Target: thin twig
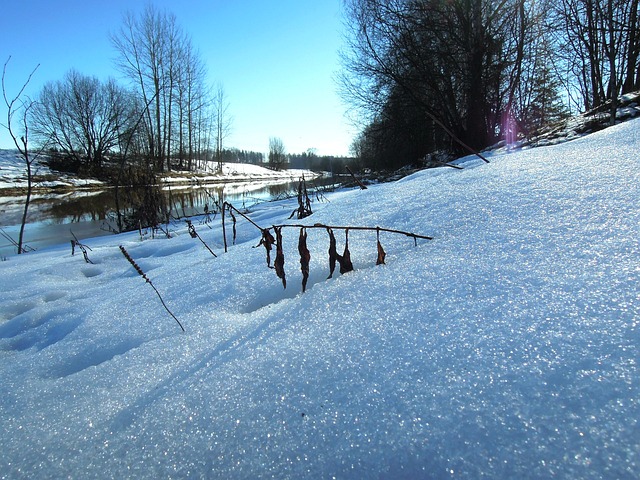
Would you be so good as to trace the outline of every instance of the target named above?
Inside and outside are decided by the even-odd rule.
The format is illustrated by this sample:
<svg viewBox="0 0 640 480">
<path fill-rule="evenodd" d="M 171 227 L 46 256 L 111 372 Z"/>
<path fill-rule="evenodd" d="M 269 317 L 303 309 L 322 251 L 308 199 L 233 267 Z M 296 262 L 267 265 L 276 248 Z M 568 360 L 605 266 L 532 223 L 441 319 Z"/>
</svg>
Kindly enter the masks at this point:
<svg viewBox="0 0 640 480">
<path fill-rule="evenodd" d="M 88 263 L 93 264 L 93 263 L 88 257 L 87 249 L 91 251 L 92 249 L 89 247 L 80 243 L 75 234 L 70 230 L 71 233 L 74 238 L 71 242 L 72 250 L 72 255 L 73 257 L 75 251 L 75 247 L 78 246 L 81 250 L 83 254 L 85 262 Z"/>
<path fill-rule="evenodd" d="M 223 203 L 228 206 L 230 210 L 234 210 L 257 228 L 262 231 L 264 229 L 263 228 L 239 210 L 231 204 L 227 202 Z"/>
<path fill-rule="evenodd" d="M 376 231 L 382 231 L 392 233 L 401 234 L 415 239 L 419 238 L 429 240 L 433 240 L 433 237 L 421 235 L 409 232 L 398 230 L 380 227 L 344 226 L 331 226 L 318 223 L 312 225 L 290 224 L 275 225 L 276 227 L 295 228 L 307 228 L 305 229 L 317 228 L 337 230 L 353 230 Z"/>
<path fill-rule="evenodd" d="M 189 233 L 192 238 L 198 238 L 200 241 L 214 257 L 218 257 L 217 256 L 199 235 L 196 231 L 194 226 L 190 220 L 186 220 L 187 226 L 188 224 L 188 229 Z"/>
<path fill-rule="evenodd" d="M 461 170 L 465 169 L 463 167 L 458 165 L 445 162 L 435 159 L 430 159 L 429 161 L 443 166 Z"/>
<path fill-rule="evenodd" d="M 355 175 L 351 169 L 347 166 L 345 166 L 345 168 L 347 171 L 362 190 L 367 189 L 367 188 Z"/>
<path fill-rule="evenodd" d="M 222 210 L 223 214 L 223 234 L 225 246 L 225 253 L 227 253 L 224 216 L 225 206 L 228 206 L 230 210 L 233 209 L 262 232 L 267 231 L 274 227 L 295 228 L 317 228 L 341 230 L 348 230 L 381 231 L 392 233 L 401 234 L 413 238 L 415 243 L 419 237 L 420 239 L 433 240 L 433 237 L 413 233 L 399 230 L 380 227 L 344 226 L 330 226 L 318 223 L 313 225 L 289 224 L 276 225 L 273 227 L 263 228 L 228 202 L 225 202 Z"/>
<path fill-rule="evenodd" d="M 227 203 L 228 202 L 224 202 L 223 205 L 221 213 L 222 231 L 224 250 L 225 253 L 227 253 L 228 249 L 226 237 L 225 213 Z"/>
<path fill-rule="evenodd" d="M 151 286 L 157 295 L 166 311 L 171 315 L 181 328 L 184 333 L 185 331 L 183 326 L 176 316 L 170 311 L 159 292 L 148 277 L 146 275 L 139 266 L 129 254 L 125 248 L 121 244 L 119 247 L 122 253 L 129 262 L 134 268 L 139 275 Z"/>
<path fill-rule="evenodd" d="M 224 245 L 225 253 L 227 253 L 226 227 L 225 224 L 225 212 L 228 206 L 229 211 L 233 216 L 232 211 L 236 211 L 240 215 L 248 221 L 254 226 L 262 232 L 264 229 L 251 219 L 231 204 L 225 201 L 223 204 L 222 213 L 222 219 L 223 241 Z M 234 231 L 235 229 L 235 220 L 234 222 Z M 234 244 L 235 242 L 235 235 L 234 237 Z"/>
</svg>

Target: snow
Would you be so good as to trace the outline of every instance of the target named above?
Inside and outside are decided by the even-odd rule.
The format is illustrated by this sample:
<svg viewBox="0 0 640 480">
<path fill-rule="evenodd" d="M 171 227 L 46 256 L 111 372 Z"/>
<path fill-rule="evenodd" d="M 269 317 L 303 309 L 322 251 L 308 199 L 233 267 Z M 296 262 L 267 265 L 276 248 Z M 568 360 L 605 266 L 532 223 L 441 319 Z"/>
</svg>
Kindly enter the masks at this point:
<svg viewBox="0 0 640 480">
<path fill-rule="evenodd" d="M 94 179 L 83 179 L 70 175 L 53 173 L 46 165 L 40 162 L 44 157 L 36 155 L 33 158 L 32 173 L 33 179 L 36 183 L 34 186 L 38 188 L 61 188 L 59 187 L 80 189 L 85 188 L 100 188 L 104 183 Z M 27 175 L 24 161 L 17 150 L 5 150 L 0 150 L 0 194 L 3 189 L 27 188 Z"/>
<path fill-rule="evenodd" d="M 313 202 L 314 214 L 300 223 L 386 227 L 435 237 L 429 242 L 381 232 L 387 265 L 376 266 L 376 232 L 349 231 L 349 246 L 356 271 L 328 279 L 328 237 L 323 229 L 309 229 L 310 278 L 306 293 L 301 293 L 297 228 L 283 229 L 287 290 L 266 263 L 258 229 L 239 217 L 237 243 L 223 251 L 219 217 L 208 225 L 194 223 L 200 236 L 217 253 L 216 259 L 178 223 L 171 239 L 133 234 L 79 240 L 89 248 L 90 265 L 67 244 L 0 261 L 0 450 L 0 478 L 10 478 L 637 478 L 640 473 L 639 276 L 640 118 L 563 144 L 492 155 L 490 165 L 469 157 L 460 163 L 466 168 L 425 170 L 397 182 L 333 193 L 326 202 Z M 262 227 L 284 223 L 297 204 L 290 200 L 257 206 L 249 216 Z M 186 330 L 183 334 L 153 291 L 120 253 L 122 244 L 152 282 Z M 335 230 L 339 252 L 344 246 L 344 232 Z"/>
<path fill-rule="evenodd" d="M 216 171 L 217 163 L 211 162 L 204 168 L 195 173 L 187 171 L 174 171 L 160 179 L 163 184 L 174 186 L 179 184 L 208 183 L 239 181 L 243 182 L 265 180 L 281 181 L 293 179 L 297 180 L 303 175 L 307 178 L 312 178 L 318 175 L 308 170 L 293 169 L 278 171 L 271 170 L 260 165 L 233 163 L 223 163 L 221 174 Z M 35 158 L 32 172 L 36 188 L 45 189 L 62 188 L 100 188 L 106 186 L 103 182 L 93 179 L 82 179 L 70 174 L 55 173 L 39 160 L 44 160 L 43 155 Z M 27 179 L 24 161 L 16 150 L 0 150 L 0 192 L 4 189 L 27 188 Z"/>
<path fill-rule="evenodd" d="M 176 171 L 162 178 L 162 184 L 170 186 L 177 184 L 181 184 L 185 185 L 194 184 L 200 184 L 223 183 L 226 185 L 236 182 L 241 182 L 245 184 L 250 181 L 266 181 L 279 182 L 292 180 L 296 181 L 303 176 L 307 179 L 315 178 L 320 175 L 309 170 L 300 169 L 272 170 L 259 165 L 235 163 L 223 163 L 222 168 L 222 172 L 217 172 L 215 163 L 210 163 L 207 168 L 199 170 L 195 173 L 187 171 Z"/>
</svg>

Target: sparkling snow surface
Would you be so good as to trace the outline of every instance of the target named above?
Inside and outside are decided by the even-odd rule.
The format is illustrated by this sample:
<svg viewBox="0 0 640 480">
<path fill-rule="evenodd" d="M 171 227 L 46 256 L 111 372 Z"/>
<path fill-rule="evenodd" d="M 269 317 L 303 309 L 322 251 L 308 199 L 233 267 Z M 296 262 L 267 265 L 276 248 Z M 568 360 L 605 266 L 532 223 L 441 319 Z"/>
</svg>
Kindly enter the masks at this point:
<svg viewBox="0 0 640 480">
<path fill-rule="evenodd" d="M 326 203 L 313 203 L 314 215 L 303 222 L 387 227 L 436 237 L 432 242 L 381 232 L 387 265 L 376 266 L 376 232 L 350 231 L 349 244 L 356 271 L 328 280 L 328 240 L 325 230 L 307 230 L 312 269 L 307 293 L 301 294 L 297 229 L 283 229 L 287 290 L 267 266 L 256 228 L 239 218 L 237 244 L 223 254 L 219 217 L 208 227 L 196 222 L 198 232 L 219 256 L 215 258 L 179 224 L 172 239 L 139 239 L 137 235 L 83 239 L 93 264 L 86 264 L 78 251 L 72 258 L 69 244 L 0 262 L 0 478 L 502 478 L 637 478 L 640 474 L 640 324 L 640 119 L 632 121 L 565 144 L 493 156 L 490 165 L 468 158 L 464 170 L 442 169 L 424 171 L 395 183 L 333 194 Z M 290 201 L 261 206 L 250 217 L 264 227 L 284 222 L 297 204 Z M 119 252 L 118 243 L 125 246 L 187 329 L 184 334 L 162 307 L 156 295 Z M 344 245 L 344 232 L 336 231 L 339 253 Z"/>
</svg>

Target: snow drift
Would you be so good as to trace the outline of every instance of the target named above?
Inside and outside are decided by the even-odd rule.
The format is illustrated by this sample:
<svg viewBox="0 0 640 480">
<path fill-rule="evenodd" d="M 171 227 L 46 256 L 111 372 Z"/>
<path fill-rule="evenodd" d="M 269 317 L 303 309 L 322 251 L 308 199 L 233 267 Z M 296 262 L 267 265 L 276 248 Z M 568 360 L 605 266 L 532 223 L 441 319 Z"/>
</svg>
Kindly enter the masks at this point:
<svg viewBox="0 0 640 480">
<path fill-rule="evenodd" d="M 307 291 L 302 295 L 296 229 L 283 231 L 287 289 L 266 265 L 258 229 L 239 219 L 237 243 L 224 255 L 219 222 L 195 227 L 218 255 L 217 259 L 187 233 L 186 225 L 175 225 L 173 239 L 139 239 L 136 234 L 82 240 L 89 248 L 90 265 L 65 245 L 1 262 L 0 347 L 0 477 L 5 478 L 505 478 L 636 478 L 640 472 L 639 278 L 640 120 L 633 120 L 569 143 L 493 156 L 487 166 L 468 157 L 464 170 L 440 169 L 423 171 L 395 183 L 332 194 L 303 224 L 383 226 L 435 237 L 430 242 L 381 233 L 387 264 L 376 266 L 376 235 L 370 232 L 350 232 L 349 243 L 355 271 L 328 280 L 327 232 L 309 229 L 310 275 Z M 281 201 L 255 209 L 250 218 L 264 227 L 285 221 L 296 204 Z M 152 292 L 119 251 L 124 245 L 187 329 L 183 334 Z M 336 232 L 339 250 L 345 239 Z"/>
</svg>

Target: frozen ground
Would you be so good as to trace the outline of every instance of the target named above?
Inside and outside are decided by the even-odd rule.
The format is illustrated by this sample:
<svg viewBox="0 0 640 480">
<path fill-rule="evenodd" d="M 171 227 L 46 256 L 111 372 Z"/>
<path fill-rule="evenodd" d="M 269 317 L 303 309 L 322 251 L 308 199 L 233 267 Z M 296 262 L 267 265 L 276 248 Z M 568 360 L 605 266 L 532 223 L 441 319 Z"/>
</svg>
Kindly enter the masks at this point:
<svg viewBox="0 0 640 480">
<path fill-rule="evenodd" d="M 638 366 L 640 339 L 640 209 L 640 119 L 631 121 L 568 143 L 492 156 L 490 165 L 468 158 L 464 170 L 429 169 L 397 182 L 333 194 L 329 202 L 312 204 L 315 211 L 303 224 L 382 226 L 435 237 L 429 242 L 381 232 L 387 265 L 376 266 L 376 233 L 350 231 L 349 246 L 356 271 L 328 279 L 328 239 L 325 231 L 308 229 L 311 268 L 308 292 L 301 294 L 297 229 L 283 229 L 287 290 L 267 265 L 256 227 L 239 218 L 237 243 L 223 254 L 219 217 L 209 227 L 196 222 L 197 232 L 219 256 L 215 258 L 179 224 L 172 238 L 141 239 L 133 235 L 84 240 L 93 264 L 85 263 L 79 251 L 73 257 L 67 244 L 0 262 L 0 478 L 498 478 L 635 479 L 640 475 L 640 377 Z M 284 222 L 296 205 L 285 202 L 260 206 L 250 217 L 263 227 Z M 119 244 L 138 262 L 186 329 L 184 334 L 120 252 Z M 343 250 L 344 234 L 336 231 L 339 252 Z"/>
</svg>

